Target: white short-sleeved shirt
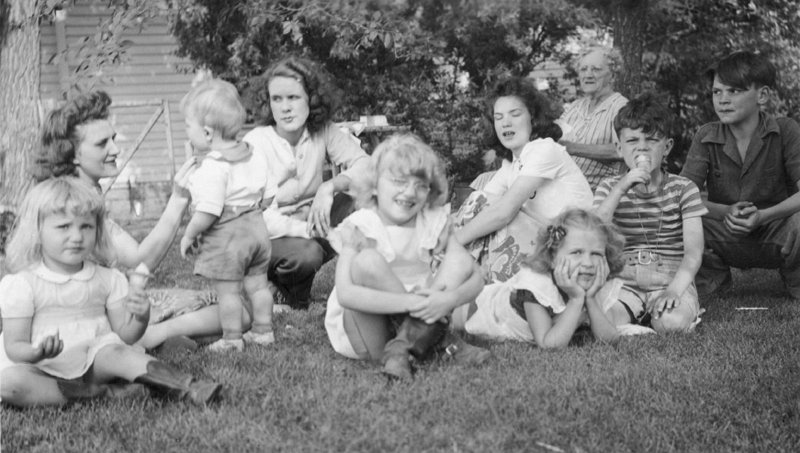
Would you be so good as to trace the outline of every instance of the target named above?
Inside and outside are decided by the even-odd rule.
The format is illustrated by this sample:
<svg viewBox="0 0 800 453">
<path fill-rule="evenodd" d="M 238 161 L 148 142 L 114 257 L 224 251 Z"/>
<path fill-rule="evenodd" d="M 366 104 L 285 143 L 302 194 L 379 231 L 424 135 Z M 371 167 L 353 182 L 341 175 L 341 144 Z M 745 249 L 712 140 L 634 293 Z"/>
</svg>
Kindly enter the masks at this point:
<svg viewBox="0 0 800 453">
<path fill-rule="evenodd" d="M 341 174 L 349 176 L 368 162 L 366 153 L 361 149 L 359 141 L 352 135 L 344 132 L 332 124 L 328 124 L 324 129 L 312 135 L 306 129 L 297 144 L 293 146 L 286 140 L 278 135 L 273 126 L 257 127 L 246 134 L 242 140 L 252 145 L 257 152 L 265 153 L 270 164 L 268 178 L 278 188 L 275 201 L 279 207 L 294 205 L 313 198 L 323 181 L 323 167 L 327 157 L 333 164 L 346 168 Z"/>
<path fill-rule="evenodd" d="M 513 160 L 511 164 L 502 166 L 484 188 L 487 193 L 501 195 L 508 191 L 519 176 L 541 177 L 547 180 L 537 191 L 532 198 L 524 203 L 523 208 L 533 213 L 535 217 L 554 218 L 568 207 L 587 209 L 591 208 L 593 196 L 589 184 L 581 171 L 566 151 L 565 147 L 557 143 L 550 138 L 533 140 L 526 145 L 521 152 L 519 158 Z"/>
<path fill-rule="evenodd" d="M 234 207 L 250 207 L 259 204 L 263 197 L 269 197 L 274 195 L 275 189 L 268 181 L 269 166 L 266 153 L 260 152 L 255 152 L 250 145 L 243 143 L 239 150 L 234 153 L 224 153 L 214 150 L 210 151 L 202 160 L 198 167 L 189 178 L 188 188 L 191 194 L 193 207 L 198 211 L 220 216 L 225 206 Z"/>
</svg>

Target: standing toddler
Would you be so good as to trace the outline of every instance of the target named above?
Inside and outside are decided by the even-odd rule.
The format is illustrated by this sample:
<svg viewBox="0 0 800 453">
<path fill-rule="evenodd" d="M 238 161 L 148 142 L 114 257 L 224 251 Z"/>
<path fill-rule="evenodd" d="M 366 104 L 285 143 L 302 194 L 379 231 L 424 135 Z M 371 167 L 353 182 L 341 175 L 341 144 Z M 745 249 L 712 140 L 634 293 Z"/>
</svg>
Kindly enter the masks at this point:
<svg viewBox="0 0 800 453">
<path fill-rule="evenodd" d="M 255 153 L 250 145 L 235 139 L 245 120 L 245 112 L 235 87 L 227 82 L 212 79 L 195 87 L 183 98 L 181 106 L 185 116 L 187 134 L 192 146 L 203 158 L 188 184 L 194 210 L 180 243 L 181 254 L 185 257 L 197 245 L 194 272 L 211 280 L 213 286 L 219 297 L 219 317 L 222 329 L 222 338 L 208 346 L 211 351 L 220 352 L 244 349 L 244 342 L 266 345 L 274 342 L 272 323 L 273 298 L 268 286 L 267 271 L 271 248 L 267 229 L 262 218 L 261 203 L 267 189 L 267 164 L 265 154 Z M 248 313 L 252 321 L 252 329 L 243 335 L 243 318 Z M 242 288 L 248 294 L 250 305 L 246 304 L 242 296 Z"/>
</svg>

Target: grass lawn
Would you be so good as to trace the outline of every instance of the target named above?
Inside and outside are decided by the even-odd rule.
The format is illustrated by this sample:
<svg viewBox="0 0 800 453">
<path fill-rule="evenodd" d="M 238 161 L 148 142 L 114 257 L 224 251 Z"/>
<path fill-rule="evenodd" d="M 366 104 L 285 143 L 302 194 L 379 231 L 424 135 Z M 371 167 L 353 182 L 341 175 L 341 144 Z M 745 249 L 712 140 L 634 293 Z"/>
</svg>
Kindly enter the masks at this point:
<svg viewBox="0 0 800 453">
<path fill-rule="evenodd" d="M 150 398 L 119 401 L 97 400 L 56 408 L 20 410 L 2 406 L 2 452 L 99 451 L 232 451 L 399 451 L 662 452 L 799 451 L 800 439 L 800 304 L 786 298 L 777 272 L 763 271 L 736 272 L 734 289 L 728 294 L 702 301 L 707 311 L 694 334 L 627 338 L 612 346 L 587 341 L 561 351 L 547 352 L 525 344 L 485 343 L 496 356 L 490 364 L 478 369 L 462 368 L 437 359 L 420 367 L 413 383 L 391 383 L 379 373 L 377 366 L 339 358 L 329 346 L 323 325 L 324 301 L 332 283 L 333 265 L 329 262 L 315 281 L 315 303 L 309 311 L 276 315 L 277 345 L 268 349 L 249 348 L 245 353 L 216 356 L 204 350 L 193 353 L 164 352 L 155 354 L 193 372 L 225 383 L 223 401 L 208 408 Z M 197 287 L 204 283 L 189 276 L 189 267 L 171 253 L 155 284 Z M 763 307 L 767 310 L 740 310 L 736 307 Z"/>
</svg>

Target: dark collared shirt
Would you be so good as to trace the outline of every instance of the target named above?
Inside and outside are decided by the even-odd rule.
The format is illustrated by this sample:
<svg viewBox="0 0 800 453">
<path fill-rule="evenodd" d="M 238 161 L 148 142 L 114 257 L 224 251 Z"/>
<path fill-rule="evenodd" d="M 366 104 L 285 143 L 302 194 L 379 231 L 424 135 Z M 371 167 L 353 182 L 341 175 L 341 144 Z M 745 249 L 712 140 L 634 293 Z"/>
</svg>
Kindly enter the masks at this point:
<svg viewBox="0 0 800 453">
<path fill-rule="evenodd" d="M 709 202 L 729 205 L 739 201 L 751 201 L 760 209 L 774 206 L 798 191 L 796 184 L 800 179 L 800 126 L 792 119 L 783 117 L 777 118 L 762 112 L 759 116 L 759 125 L 750 141 L 743 163 L 738 151 L 735 138 L 727 125 L 717 122 L 708 123 L 700 128 L 694 138 L 681 174 L 690 179 L 702 190 L 707 190 Z"/>
</svg>

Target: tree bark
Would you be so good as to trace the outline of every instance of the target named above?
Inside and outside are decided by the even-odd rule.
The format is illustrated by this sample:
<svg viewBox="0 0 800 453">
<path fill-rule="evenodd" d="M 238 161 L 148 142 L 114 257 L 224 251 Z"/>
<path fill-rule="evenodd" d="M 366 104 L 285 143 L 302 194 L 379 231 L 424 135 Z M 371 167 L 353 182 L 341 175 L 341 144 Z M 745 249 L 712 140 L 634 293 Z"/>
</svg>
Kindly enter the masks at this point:
<svg viewBox="0 0 800 453">
<path fill-rule="evenodd" d="M 643 71 L 642 59 L 644 48 L 644 38 L 647 15 L 651 0 L 617 0 L 612 5 L 612 19 L 614 38 L 614 44 L 619 50 L 622 55 L 624 65 L 624 69 L 619 75 L 615 86 L 619 92 L 630 99 L 642 91 Z"/>
<path fill-rule="evenodd" d="M 0 212 L 15 208 L 31 184 L 30 169 L 33 161 L 32 157 L 40 141 L 39 91 L 40 77 L 39 5 L 37 0 L 14 0 L 9 2 L 4 0 L 0 5 L 0 69 Z"/>
</svg>

